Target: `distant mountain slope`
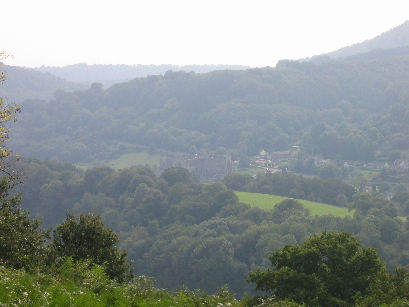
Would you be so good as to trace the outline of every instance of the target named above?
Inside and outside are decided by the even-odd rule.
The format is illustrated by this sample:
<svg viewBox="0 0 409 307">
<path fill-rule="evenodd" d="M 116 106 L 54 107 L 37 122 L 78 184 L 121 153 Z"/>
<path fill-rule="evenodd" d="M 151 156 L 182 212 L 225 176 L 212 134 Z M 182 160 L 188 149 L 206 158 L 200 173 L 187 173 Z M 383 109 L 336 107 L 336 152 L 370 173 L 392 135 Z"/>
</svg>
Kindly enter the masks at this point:
<svg viewBox="0 0 409 307">
<path fill-rule="evenodd" d="M 406 22 L 394 28 L 379 35 L 372 39 L 366 40 L 360 43 L 345 47 L 335 51 L 325 54 L 327 56 L 334 59 L 337 58 L 342 58 L 352 56 L 357 54 L 366 53 L 374 50 L 381 49 L 391 49 L 409 46 L 409 21 Z"/>
<path fill-rule="evenodd" d="M 117 84 L 105 90 L 96 83 L 85 91 L 67 92 L 59 91 L 51 101 L 29 101 L 23 104 L 23 111 L 13 129 L 10 148 L 25 156 L 85 163 L 114 159 L 123 154 L 144 150 L 151 152 L 159 150 L 185 153 L 234 151 L 239 154 L 254 155 L 262 149 L 269 151 L 286 150 L 289 146 L 299 144 L 311 152 L 320 153 L 325 157 L 352 160 L 370 161 L 374 158 L 385 157 L 393 150 L 409 153 L 409 55 L 402 55 L 376 59 L 342 59 L 321 64 L 292 62 L 283 62 L 275 68 L 253 69 L 242 71 L 220 71 L 204 74 L 180 72 L 170 72 L 160 75 L 134 79 L 126 83 Z"/>
<path fill-rule="evenodd" d="M 60 67 L 43 66 L 35 69 L 42 72 L 48 72 L 54 75 L 73 82 L 86 83 L 100 82 L 107 86 L 117 83 L 127 81 L 139 77 L 146 77 L 149 75 L 158 75 L 163 74 L 167 71 L 182 71 L 200 73 L 205 73 L 217 70 L 243 70 L 249 68 L 245 66 L 235 65 L 187 65 L 183 66 L 162 64 L 163 65 L 89 65 L 82 63 Z"/>
<path fill-rule="evenodd" d="M 83 89 L 85 88 L 85 86 L 71 82 L 47 73 L 36 71 L 32 69 L 12 66 L 2 65 L 0 71 L 5 72 L 7 77 L 5 82 L 0 87 L 0 96 L 5 97 L 7 102 L 20 102 L 27 99 L 51 99 L 53 96 L 56 90 L 60 89 L 69 91 Z"/>
<path fill-rule="evenodd" d="M 385 60 L 389 58 L 406 57 L 409 53 L 409 44 L 408 46 L 400 47 L 392 49 L 376 49 L 365 53 L 361 53 L 348 57 L 348 60 L 377 60 L 377 61 L 381 60 Z"/>
</svg>

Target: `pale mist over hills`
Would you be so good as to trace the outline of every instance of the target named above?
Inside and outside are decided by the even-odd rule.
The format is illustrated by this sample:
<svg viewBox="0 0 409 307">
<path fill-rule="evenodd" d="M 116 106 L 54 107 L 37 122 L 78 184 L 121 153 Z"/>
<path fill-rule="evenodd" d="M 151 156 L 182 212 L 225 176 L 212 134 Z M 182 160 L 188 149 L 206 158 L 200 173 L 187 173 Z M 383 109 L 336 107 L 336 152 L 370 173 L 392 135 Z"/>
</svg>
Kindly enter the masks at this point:
<svg viewBox="0 0 409 307">
<path fill-rule="evenodd" d="M 161 75 L 168 71 L 182 71 L 200 73 L 206 73 L 219 70 L 243 70 L 248 68 L 247 66 L 239 65 L 173 65 L 169 64 L 153 65 L 109 65 L 101 64 L 89 65 L 85 63 L 79 63 L 74 65 L 69 65 L 61 67 L 49 66 L 42 66 L 34 69 L 38 71 L 50 73 L 58 77 L 63 78 L 69 81 L 79 83 L 88 83 L 97 82 L 102 83 L 106 86 L 109 86 L 115 83 L 125 82 L 135 78 L 146 77 L 150 75 Z"/>
</svg>

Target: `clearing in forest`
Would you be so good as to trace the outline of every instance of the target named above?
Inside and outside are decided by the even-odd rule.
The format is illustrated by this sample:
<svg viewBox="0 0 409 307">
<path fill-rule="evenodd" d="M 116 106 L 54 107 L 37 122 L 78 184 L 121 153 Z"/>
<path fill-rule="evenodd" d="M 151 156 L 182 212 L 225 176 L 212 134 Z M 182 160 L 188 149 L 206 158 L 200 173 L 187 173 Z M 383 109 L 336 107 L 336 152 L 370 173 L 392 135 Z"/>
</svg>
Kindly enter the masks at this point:
<svg viewBox="0 0 409 307">
<path fill-rule="evenodd" d="M 291 197 L 287 197 L 268 194 L 254 193 L 234 191 L 238 197 L 240 202 L 246 204 L 250 206 L 254 206 L 264 210 L 270 210 L 274 209 L 275 205 L 281 202 L 286 199 L 291 199 Z M 322 203 L 299 199 L 294 199 L 301 203 L 304 207 L 304 208 L 308 209 L 311 215 L 317 215 L 319 216 L 329 214 L 339 217 L 353 216 L 354 210 L 350 211 L 346 208 Z"/>
</svg>

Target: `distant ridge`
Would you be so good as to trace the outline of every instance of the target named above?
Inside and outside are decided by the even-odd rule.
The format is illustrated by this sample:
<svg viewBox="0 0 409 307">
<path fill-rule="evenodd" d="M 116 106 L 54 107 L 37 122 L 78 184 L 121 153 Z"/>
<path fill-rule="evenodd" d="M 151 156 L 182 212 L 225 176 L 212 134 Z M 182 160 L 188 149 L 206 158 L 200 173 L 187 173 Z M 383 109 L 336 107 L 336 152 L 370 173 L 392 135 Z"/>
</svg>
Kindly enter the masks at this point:
<svg viewBox="0 0 409 307">
<path fill-rule="evenodd" d="M 34 69 L 43 72 L 47 72 L 64 79 L 68 80 L 72 82 L 85 83 L 89 84 L 95 82 L 103 83 L 106 87 L 116 83 L 124 82 L 139 77 L 146 77 L 150 75 L 161 75 L 169 71 L 182 71 L 200 73 L 205 73 L 218 70 L 244 70 L 250 67 L 239 65 L 172 65 L 168 64 L 156 65 L 123 65 L 104 65 L 102 64 L 90 65 L 83 63 L 60 67 L 46 66 L 42 66 Z"/>
<path fill-rule="evenodd" d="M 409 20 L 402 24 L 377 36 L 372 39 L 366 40 L 360 43 L 355 44 L 350 46 L 344 47 L 335 51 L 320 55 L 310 58 L 314 61 L 329 59 L 335 59 L 348 57 L 370 52 L 377 50 L 384 50 L 395 49 L 399 48 L 402 52 L 403 47 L 409 46 Z"/>
<path fill-rule="evenodd" d="M 0 72 L 4 72 L 6 75 L 6 81 L 0 85 L 0 96 L 5 97 L 7 102 L 20 102 L 27 99 L 49 99 L 53 97 L 55 92 L 60 89 L 62 90 L 71 91 L 85 89 L 85 86 L 81 84 L 71 82 L 59 77 L 53 75 L 49 73 L 40 72 L 33 69 L 14 66 L 2 65 L 0 68 Z"/>
</svg>

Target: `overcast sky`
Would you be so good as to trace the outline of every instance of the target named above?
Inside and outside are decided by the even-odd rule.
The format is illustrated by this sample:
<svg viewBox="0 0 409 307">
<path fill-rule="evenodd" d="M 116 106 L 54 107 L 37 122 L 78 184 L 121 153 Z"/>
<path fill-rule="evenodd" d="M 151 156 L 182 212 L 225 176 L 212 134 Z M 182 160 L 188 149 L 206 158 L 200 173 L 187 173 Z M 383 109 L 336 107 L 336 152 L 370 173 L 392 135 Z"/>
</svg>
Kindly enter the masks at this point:
<svg viewBox="0 0 409 307">
<path fill-rule="evenodd" d="M 274 66 L 278 60 L 303 58 L 330 51 L 368 39 L 399 25 L 409 19 L 409 0 L 368 1 L 354 0 L 301 0 L 265 1 L 257 0 L 247 1 L 207 0 L 203 1 L 187 0 L 97 0 L 3 0 L 1 4 L 0 49 L 15 56 L 5 62 L 10 65 L 29 66 L 51 65 L 56 66 L 79 63 L 100 64 L 240 64 L 252 66 Z"/>
</svg>

